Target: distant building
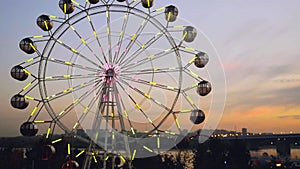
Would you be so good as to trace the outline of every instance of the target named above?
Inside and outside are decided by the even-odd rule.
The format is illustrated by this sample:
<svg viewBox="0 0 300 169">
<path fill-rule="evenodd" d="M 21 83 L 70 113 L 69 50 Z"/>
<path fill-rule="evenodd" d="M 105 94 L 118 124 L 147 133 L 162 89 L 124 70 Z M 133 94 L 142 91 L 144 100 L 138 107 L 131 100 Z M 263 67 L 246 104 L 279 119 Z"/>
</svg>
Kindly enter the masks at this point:
<svg viewBox="0 0 300 169">
<path fill-rule="evenodd" d="M 247 128 L 242 128 L 242 135 L 245 136 L 248 134 Z"/>
</svg>

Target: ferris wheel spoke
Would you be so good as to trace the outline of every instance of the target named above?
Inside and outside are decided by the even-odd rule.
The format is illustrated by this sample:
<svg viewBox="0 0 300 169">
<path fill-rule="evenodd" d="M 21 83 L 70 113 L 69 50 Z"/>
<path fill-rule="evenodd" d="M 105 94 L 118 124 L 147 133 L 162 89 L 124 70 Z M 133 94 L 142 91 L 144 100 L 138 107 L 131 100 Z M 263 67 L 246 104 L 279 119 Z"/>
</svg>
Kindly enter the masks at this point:
<svg viewBox="0 0 300 169">
<path fill-rule="evenodd" d="M 48 76 L 43 79 L 43 78 L 39 80 L 42 81 L 54 81 L 63 80 L 78 79 L 94 78 L 95 79 L 100 76 L 97 72 L 97 75 L 96 73 L 94 74 L 89 74 L 73 75 L 69 74 L 56 76 Z"/>
<path fill-rule="evenodd" d="M 101 80 L 96 81 L 96 80 L 92 79 L 94 80 L 91 80 L 87 82 L 82 83 L 79 85 L 77 85 L 73 87 L 68 88 L 55 94 L 48 96 L 45 98 L 47 101 L 51 101 L 65 96 L 73 93 L 74 92 L 84 89 L 96 83 L 101 82 Z"/>
<path fill-rule="evenodd" d="M 195 103 L 191 97 L 184 91 L 181 92 L 181 93 L 185 99 L 189 104 L 192 108 L 193 109 L 195 110 L 198 109 L 196 105 L 195 104 Z"/>
<path fill-rule="evenodd" d="M 147 16 L 143 21 L 138 29 L 135 34 L 133 34 L 130 41 L 125 48 L 125 49 L 122 53 L 117 62 L 118 63 L 122 63 L 126 57 L 128 53 L 131 49 L 132 47 L 136 42 L 138 38 L 142 32 L 143 30 L 146 26 L 148 22 L 149 16 Z"/>
<path fill-rule="evenodd" d="M 100 65 L 91 60 L 87 57 L 85 56 L 75 49 L 65 44 L 60 40 L 53 38 L 53 40 L 68 50 L 73 53 L 79 56 L 92 64 L 98 68 L 99 66 Z"/>
<path fill-rule="evenodd" d="M 102 65 L 104 64 L 99 57 L 99 55 L 98 57 L 95 51 L 93 51 L 93 50 L 83 37 L 81 36 L 72 24 L 68 23 L 70 28 L 72 29 L 70 30 L 74 30 L 73 31 L 77 36 L 80 40 L 82 44 L 84 44 L 92 54 Z"/>
<path fill-rule="evenodd" d="M 136 101 L 129 93 L 125 88 L 119 81 L 118 84 L 121 88 L 126 94 L 128 97 L 138 110 L 148 121 L 154 128 L 157 128 L 155 124 L 153 122 L 147 115 L 143 110 L 142 108 Z"/>
<path fill-rule="evenodd" d="M 155 99 L 150 95 L 146 92 L 144 92 L 139 89 L 135 87 L 134 87 L 125 81 L 121 80 L 120 80 L 121 82 L 134 91 L 140 95 L 144 97 L 157 105 L 169 112 L 170 110 L 170 108 L 169 108 L 165 105 L 161 103 L 157 100 Z"/>
<path fill-rule="evenodd" d="M 130 115 L 128 113 L 124 103 L 121 96 L 119 91 L 116 85 L 115 86 L 116 94 L 115 98 L 117 99 L 117 104 L 119 111 L 118 110 L 119 116 L 122 116 L 123 117 L 124 115 L 127 120 L 129 124 L 130 129 L 134 137 L 136 137 L 136 134 L 132 123 L 130 119 Z M 123 115 L 122 113 L 123 111 Z"/>
<path fill-rule="evenodd" d="M 149 74 L 153 74 L 168 73 L 179 72 L 180 70 L 180 68 L 155 68 L 151 69 L 147 69 L 137 70 L 132 70 L 124 71 L 120 74 L 121 76 L 136 75 Z"/>
<path fill-rule="evenodd" d="M 71 1 L 75 6 L 77 8 L 82 11 L 86 8 L 85 7 L 76 1 L 75 0 L 71 0 Z"/>
<path fill-rule="evenodd" d="M 113 96 L 115 99 L 115 100 L 117 111 L 119 122 L 120 122 L 121 132 L 126 131 L 124 120 L 122 112 L 122 110 L 120 102 L 120 96 L 117 90 L 116 84 L 113 84 L 112 88 L 113 90 Z M 115 114 L 114 111 L 113 113 Z"/>
<path fill-rule="evenodd" d="M 75 63 L 73 63 L 69 61 L 65 61 L 54 58 L 48 58 L 47 60 L 50 62 L 58 64 L 67 66 L 68 67 L 72 67 L 80 69 L 85 70 L 92 72 L 97 72 L 100 70 L 98 69 L 93 68 L 86 66 L 85 66 Z"/>
<path fill-rule="evenodd" d="M 130 8 L 128 8 L 126 13 L 125 13 L 123 22 L 122 27 L 121 29 L 119 38 L 116 48 L 113 62 L 115 63 L 118 59 L 121 47 L 122 47 L 123 40 L 124 38 L 124 34 L 125 34 L 128 22 L 128 19 L 130 15 L 129 16 Z"/>
<path fill-rule="evenodd" d="M 202 81 L 205 79 L 202 78 L 197 74 L 191 70 L 187 69 L 183 69 L 184 74 L 185 73 L 194 79 L 198 81 Z"/>
<path fill-rule="evenodd" d="M 112 46 L 111 33 L 111 29 L 110 16 L 111 18 L 110 14 L 109 7 L 108 5 L 106 8 L 106 24 L 107 28 L 106 29 L 108 41 L 108 49 L 109 59 L 109 63 L 112 64 L 112 48 L 111 44 Z"/>
<path fill-rule="evenodd" d="M 150 63 L 154 60 L 159 59 L 175 51 L 175 49 L 172 48 L 168 49 L 167 49 L 152 55 L 148 56 L 146 56 L 148 57 L 137 61 L 133 63 L 128 64 L 123 66 L 125 68 L 121 69 L 124 71 L 129 70 L 138 66 L 140 66 L 144 64 Z"/>
<path fill-rule="evenodd" d="M 76 98 L 73 102 L 57 115 L 56 116 L 56 120 L 59 120 L 68 114 L 77 106 L 81 104 L 81 102 L 82 102 L 86 99 L 87 99 L 89 95 L 93 93 L 96 89 L 100 87 L 99 83 L 101 82 L 99 82 L 96 84 L 87 91 L 80 96 L 81 97 Z"/>
<path fill-rule="evenodd" d="M 77 122 L 75 123 L 73 127 L 73 132 L 75 129 L 76 131 L 79 126 L 79 123 L 80 125 L 82 121 L 83 122 L 87 116 L 87 115 L 91 110 L 95 104 L 97 100 L 98 98 L 99 100 L 100 91 L 98 90 L 97 92 L 87 105 L 84 109 L 83 114 L 79 117 Z M 103 87 L 99 87 L 100 90 Z M 98 107 L 97 109 L 99 109 Z"/>
<path fill-rule="evenodd" d="M 108 63 L 108 61 L 107 56 L 106 56 L 103 48 L 98 35 L 94 25 L 93 22 L 93 21 L 89 13 L 87 11 L 87 18 L 90 24 L 90 26 L 92 29 L 94 37 L 95 37 L 100 50 L 100 52 L 102 55 L 104 59 L 104 62 L 107 63 Z"/>
<path fill-rule="evenodd" d="M 195 88 L 198 86 L 198 82 L 192 85 L 188 86 L 182 90 L 182 91 L 186 92 Z"/>
<path fill-rule="evenodd" d="M 40 104 L 43 102 L 38 102 L 37 104 L 32 110 L 30 114 L 28 119 L 26 120 L 28 121 L 32 120 L 30 121 L 35 121 L 38 116 L 43 108 L 44 106 L 44 105 L 43 103 L 40 107 Z"/>
<path fill-rule="evenodd" d="M 163 84 L 158 83 L 153 81 L 148 81 L 143 79 L 137 78 L 133 78 L 125 76 L 122 76 L 122 79 L 130 81 L 136 83 L 142 84 L 146 86 L 154 87 L 170 91 L 175 92 L 176 92 L 176 93 L 180 91 L 181 90 L 176 87 L 170 86 Z"/>
<path fill-rule="evenodd" d="M 125 62 L 121 63 L 123 66 L 123 63 L 126 67 L 126 64 L 130 63 L 134 60 L 143 52 L 147 49 L 154 43 L 162 37 L 163 33 L 161 32 L 158 33 L 153 37 L 145 43 L 138 49 L 130 56 L 125 60 L 123 61 Z"/>
<path fill-rule="evenodd" d="M 26 92 L 22 94 L 25 95 L 26 95 L 30 92 L 39 84 L 37 80 L 38 79 L 35 79 L 33 80 L 24 86 L 22 89 L 19 93 Z"/>
</svg>

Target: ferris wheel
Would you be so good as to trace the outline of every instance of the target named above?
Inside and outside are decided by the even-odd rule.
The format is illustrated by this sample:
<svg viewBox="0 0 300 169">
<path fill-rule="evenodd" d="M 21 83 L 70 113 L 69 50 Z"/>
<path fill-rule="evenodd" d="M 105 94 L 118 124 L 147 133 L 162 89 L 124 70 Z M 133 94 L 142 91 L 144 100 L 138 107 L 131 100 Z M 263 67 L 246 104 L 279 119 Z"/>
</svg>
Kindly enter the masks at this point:
<svg viewBox="0 0 300 169">
<path fill-rule="evenodd" d="M 20 126 L 20 131 L 23 136 L 34 136 L 42 133 L 46 144 L 43 149 L 49 155 L 44 158 L 48 159 L 55 153 L 55 144 L 65 141 L 68 158 L 62 168 L 80 168 L 75 159 L 85 155 L 85 161 L 81 168 L 88 168 L 102 159 L 104 169 L 109 165 L 106 161 L 111 158 L 115 162 L 117 157 L 124 162 L 133 160 L 138 157 L 145 157 L 171 149 L 180 141 L 179 137 L 184 131 L 183 123 L 201 124 L 205 118 L 204 112 L 200 107 L 199 98 L 208 95 L 212 89 L 211 83 L 199 74 L 206 74 L 205 67 L 209 60 L 208 55 L 204 52 L 191 47 L 197 36 L 197 28 L 187 25 L 177 25 L 179 10 L 173 5 L 154 9 L 154 0 L 89 0 L 78 2 L 71 0 L 60 0 L 58 4 L 64 16 L 41 15 L 36 19 L 37 26 L 46 34 L 27 37 L 20 41 L 19 46 L 21 50 L 32 57 L 15 66 L 11 70 L 11 76 L 18 81 L 27 81 L 22 90 L 11 98 L 11 106 L 29 112 L 29 118 Z M 75 147 L 70 138 L 83 140 L 88 143 L 86 147 L 80 147 L 80 151 L 74 152 Z M 65 137 L 59 137 L 63 132 Z"/>
</svg>

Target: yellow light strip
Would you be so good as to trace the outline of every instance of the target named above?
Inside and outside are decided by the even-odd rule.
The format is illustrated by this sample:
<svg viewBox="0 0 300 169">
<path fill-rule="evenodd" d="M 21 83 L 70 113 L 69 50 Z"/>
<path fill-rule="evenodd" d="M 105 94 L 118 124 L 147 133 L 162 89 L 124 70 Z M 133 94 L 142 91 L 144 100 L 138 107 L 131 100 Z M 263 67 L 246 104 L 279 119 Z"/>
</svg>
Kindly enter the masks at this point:
<svg viewBox="0 0 300 169">
<path fill-rule="evenodd" d="M 132 162 L 134 160 L 136 153 L 136 149 L 135 151 L 134 149 L 133 154 L 131 158 Z"/>
<path fill-rule="evenodd" d="M 77 53 L 79 52 L 75 49 L 73 48 L 71 49 L 73 53 Z"/>
<path fill-rule="evenodd" d="M 46 30 L 50 30 L 49 29 L 47 22 L 48 21 L 44 21 L 44 24 L 46 28 Z"/>
<path fill-rule="evenodd" d="M 160 138 L 161 137 L 157 136 L 157 147 L 159 150 L 160 146 Z"/>
<path fill-rule="evenodd" d="M 147 118 L 148 121 L 152 124 L 153 124 L 152 120 L 149 118 Z"/>
<path fill-rule="evenodd" d="M 65 64 L 68 65 L 72 65 L 72 62 L 70 62 L 66 61 Z"/>
<path fill-rule="evenodd" d="M 93 152 L 93 158 L 95 163 L 99 163 L 98 162 L 95 155 L 94 154 Z"/>
<path fill-rule="evenodd" d="M 31 74 L 28 70 L 24 69 L 23 70 L 27 75 L 31 76 Z"/>
<path fill-rule="evenodd" d="M 184 26 L 174 26 L 174 28 L 184 28 Z"/>
<path fill-rule="evenodd" d="M 111 29 L 107 28 L 107 34 L 110 34 L 110 30 Z"/>
<path fill-rule="evenodd" d="M 87 18 L 89 22 L 91 22 L 91 18 L 90 15 L 87 15 Z"/>
<path fill-rule="evenodd" d="M 189 61 L 189 64 L 193 63 L 196 59 L 198 57 L 195 57 Z"/>
<path fill-rule="evenodd" d="M 71 77 L 71 75 L 64 75 L 63 77 L 67 79 Z"/>
<path fill-rule="evenodd" d="M 151 96 L 145 93 L 144 96 L 149 99 L 151 98 Z"/>
<path fill-rule="evenodd" d="M 74 100 L 73 103 L 74 104 L 75 104 L 80 100 L 78 98 Z"/>
<path fill-rule="evenodd" d="M 30 100 L 34 100 L 34 98 L 29 96 L 24 96 L 24 98 Z"/>
<path fill-rule="evenodd" d="M 124 113 L 127 118 L 128 116 L 128 114 L 126 110 L 124 110 Z"/>
<path fill-rule="evenodd" d="M 44 123 L 46 121 L 41 120 L 38 120 L 34 121 L 34 123 Z"/>
<path fill-rule="evenodd" d="M 41 35 L 42 36 L 33 36 L 34 39 L 37 39 L 45 37 Z"/>
<path fill-rule="evenodd" d="M 140 110 L 141 110 L 141 106 L 137 103 L 136 102 L 136 107 Z"/>
<path fill-rule="evenodd" d="M 156 85 L 158 83 L 154 82 L 148 82 L 152 85 Z"/>
<path fill-rule="evenodd" d="M 138 35 L 134 34 L 131 39 L 133 41 L 136 37 Z"/>
<path fill-rule="evenodd" d="M 81 39 L 82 43 L 85 44 L 86 44 L 86 42 L 82 37 Z"/>
<path fill-rule="evenodd" d="M 195 84 L 190 87 L 192 88 L 199 86 L 198 85 L 198 83 L 195 83 Z"/>
<path fill-rule="evenodd" d="M 169 12 L 168 15 L 168 19 L 166 20 L 170 21 L 171 15 L 173 13 Z"/>
<path fill-rule="evenodd" d="M 72 145 L 68 144 L 68 155 L 72 154 L 71 153 L 71 146 Z"/>
<path fill-rule="evenodd" d="M 151 7 L 150 0 L 147 0 L 148 4 L 148 7 Z"/>
<path fill-rule="evenodd" d="M 191 47 L 185 47 L 185 49 L 191 51 L 195 51 L 195 49 Z"/>
<path fill-rule="evenodd" d="M 35 52 L 37 50 L 33 44 L 32 43 L 29 44 L 33 49 Z"/>
<path fill-rule="evenodd" d="M 131 127 L 132 134 L 136 135 L 135 134 L 135 132 L 133 128 Z"/>
<path fill-rule="evenodd" d="M 186 31 L 182 37 L 182 39 L 183 41 L 186 37 L 188 33 Z"/>
<path fill-rule="evenodd" d="M 97 35 L 97 32 L 95 31 L 93 32 L 95 37 L 99 37 Z"/>
<path fill-rule="evenodd" d="M 58 142 L 62 141 L 62 138 L 52 141 L 52 144 L 58 143 Z"/>
<path fill-rule="evenodd" d="M 50 15 L 49 17 L 53 19 L 59 18 L 57 17 L 59 16 Z"/>
<path fill-rule="evenodd" d="M 168 52 L 171 51 L 171 49 L 167 49 L 163 51 L 166 53 Z"/>
<path fill-rule="evenodd" d="M 168 89 L 174 90 L 175 88 L 171 86 L 167 86 Z"/>
<path fill-rule="evenodd" d="M 173 135 L 175 135 L 175 133 L 174 132 L 166 131 L 165 132 L 165 133 Z"/>
<path fill-rule="evenodd" d="M 181 110 L 180 113 L 187 113 L 193 111 L 191 110 Z"/>
<path fill-rule="evenodd" d="M 67 4 L 65 2 L 64 7 L 64 13 L 66 13 L 67 8 Z"/>
<path fill-rule="evenodd" d="M 76 158 L 77 158 L 85 152 L 85 150 L 82 150 L 82 151 L 78 153 L 75 157 Z"/>
<path fill-rule="evenodd" d="M 155 10 L 157 12 L 165 10 L 165 7 L 161 7 L 163 8 L 159 8 Z"/>
<path fill-rule="evenodd" d="M 126 160 L 123 156 L 120 156 L 121 159 L 125 164 Z"/>
<path fill-rule="evenodd" d="M 156 56 L 152 55 L 147 57 L 148 59 L 152 59 Z"/>
<path fill-rule="evenodd" d="M 59 115 L 60 117 L 63 113 L 64 114 L 65 111 L 64 110 L 60 112 Z"/>
<path fill-rule="evenodd" d="M 47 140 L 48 139 L 51 131 L 51 128 L 48 128 L 46 136 Z"/>
<path fill-rule="evenodd" d="M 73 129 L 76 129 L 78 127 L 79 123 L 77 121 L 73 127 Z"/>
<path fill-rule="evenodd" d="M 29 83 L 22 89 L 25 90 L 27 89 L 33 84 Z"/>
<path fill-rule="evenodd" d="M 33 61 L 34 58 L 31 58 L 25 61 L 27 63 Z"/>
<path fill-rule="evenodd" d="M 106 16 L 108 19 L 109 15 L 109 11 L 106 11 Z"/>
<path fill-rule="evenodd" d="M 35 107 L 31 113 L 30 115 L 31 117 L 34 116 L 34 115 L 36 112 L 38 108 L 39 107 Z"/>
<path fill-rule="evenodd" d="M 109 156 L 106 156 L 105 160 L 106 162 L 109 158 Z"/>
<path fill-rule="evenodd" d="M 73 88 L 70 88 L 65 90 L 64 89 L 63 93 L 67 93 L 68 92 L 73 91 Z"/>
<path fill-rule="evenodd" d="M 74 0 L 72 0 L 72 4 L 73 2 L 76 6 L 80 6 L 80 4 Z"/>
<path fill-rule="evenodd" d="M 180 129 L 181 128 L 180 124 L 178 120 L 178 118 L 175 119 L 177 127 Z"/>
<path fill-rule="evenodd" d="M 63 42 L 59 40 L 56 40 L 58 43 L 63 44 Z"/>
<path fill-rule="evenodd" d="M 191 104 L 195 104 L 194 103 L 190 96 L 186 96 L 186 98 Z"/>
<path fill-rule="evenodd" d="M 149 148 L 145 146 L 143 146 L 143 148 L 150 152 L 152 152 L 154 151 Z"/>
<path fill-rule="evenodd" d="M 155 35 L 155 38 L 159 37 L 159 36 L 163 33 L 159 32 Z"/>
<path fill-rule="evenodd" d="M 70 25 L 70 27 L 73 31 L 77 30 L 73 27 L 75 26 Z"/>
<path fill-rule="evenodd" d="M 197 74 L 192 71 L 190 71 L 191 75 L 197 78 L 199 77 Z"/>
<path fill-rule="evenodd" d="M 89 109 L 89 107 L 87 107 L 84 109 L 84 113 L 87 113 Z"/>
</svg>

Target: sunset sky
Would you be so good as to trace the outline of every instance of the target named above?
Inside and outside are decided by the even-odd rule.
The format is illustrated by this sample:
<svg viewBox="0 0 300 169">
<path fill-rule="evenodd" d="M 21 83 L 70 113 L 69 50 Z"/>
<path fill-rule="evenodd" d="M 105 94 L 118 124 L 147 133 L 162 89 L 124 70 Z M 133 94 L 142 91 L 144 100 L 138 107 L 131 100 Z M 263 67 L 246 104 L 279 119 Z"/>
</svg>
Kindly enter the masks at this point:
<svg viewBox="0 0 300 169">
<path fill-rule="evenodd" d="M 228 0 L 224 1 L 208 0 L 155 0 L 155 7 L 159 7 L 173 4 L 179 8 L 179 16 L 187 20 L 203 31 L 212 42 L 218 52 L 226 74 L 227 92 L 227 99 L 223 116 L 218 128 L 232 130 L 241 130 L 244 126 L 251 132 L 300 132 L 300 64 L 299 60 L 300 54 L 300 13 L 299 9 L 300 1 L 294 0 L 254 0 L 250 1 Z M 8 1 L 2 1 L 0 9 L 0 55 L 1 59 L 0 76 L 1 85 L 0 110 L 0 136 L 10 136 L 19 135 L 19 126 L 28 116 L 22 111 L 16 110 L 11 107 L 9 102 L 12 95 L 19 91 L 23 84 L 14 80 L 10 76 L 10 69 L 16 64 L 25 60 L 23 52 L 19 50 L 18 44 L 21 39 L 29 35 L 35 35 L 40 31 L 35 22 L 37 16 L 43 13 L 60 14 L 57 0 L 28 0 L 15 3 Z"/>
</svg>

